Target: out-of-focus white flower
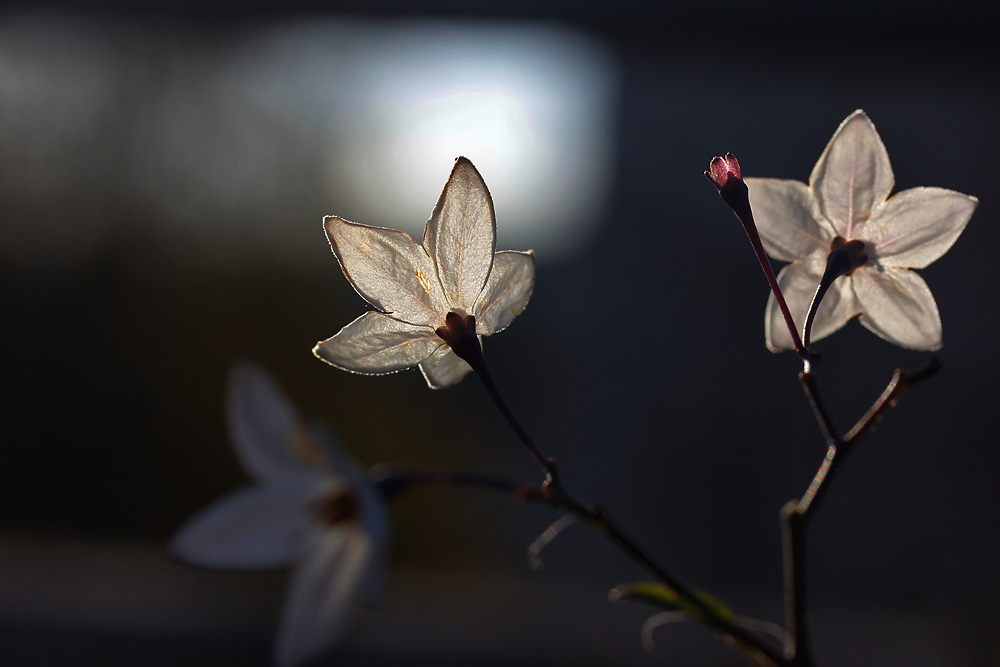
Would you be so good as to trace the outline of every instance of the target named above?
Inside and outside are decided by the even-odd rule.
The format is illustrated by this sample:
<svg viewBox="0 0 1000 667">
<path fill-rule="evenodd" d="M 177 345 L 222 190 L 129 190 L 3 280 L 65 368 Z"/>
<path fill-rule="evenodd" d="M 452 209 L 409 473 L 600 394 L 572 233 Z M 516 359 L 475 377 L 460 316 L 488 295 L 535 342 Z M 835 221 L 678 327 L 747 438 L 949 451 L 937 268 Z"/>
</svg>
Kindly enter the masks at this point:
<svg viewBox="0 0 1000 667">
<path fill-rule="evenodd" d="M 344 634 L 352 608 L 359 601 L 374 602 L 380 594 L 387 538 L 386 522 L 381 497 L 366 473 L 340 451 L 331 438 L 318 428 L 309 430 L 271 377 L 255 366 L 239 365 L 230 374 L 227 409 L 230 435 L 240 461 L 255 483 L 222 499 L 184 525 L 170 545 L 171 554 L 194 566 L 228 570 L 251 570 L 295 566 L 284 606 L 275 652 L 278 665 L 295 665 L 332 647 Z"/>
<path fill-rule="evenodd" d="M 770 257 L 792 263 L 783 269 L 777 278 L 791 312 L 800 329 L 832 251 L 856 240 L 858 267 L 835 281 L 822 301 L 812 326 L 813 341 L 831 334 L 860 312 L 862 325 L 889 341 L 911 349 L 934 350 L 941 346 L 941 324 L 937 306 L 927 285 L 911 268 L 924 268 L 946 252 L 964 229 L 978 202 L 976 198 L 942 188 L 918 187 L 889 196 L 895 181 L 887 152 L 871 120 L 859 109 L 843 121 L 812 170 L 809 185 L 793 180 L 745 178 L 762 243 Z M 765 318 L 766 344 L 774 352 L 794 345 L 772 295 L 768 301 Z"/>
<path fill-rule="evenodd" d="M 504 329 L 526 306 L 533 286 L 534 272 L 533 252 L 495 251 L 495 218 L 492 198 L 482 178 L 469 159 L 459 157 L 425 228 L 422 246 L 404 232 L 354 223 L 335 216 L 323 218 L 327 237 L 344 273 L 357 292 L 375 308 L 344 327 L 338 334 L 314 346 L 314 355 L 337 367 L 362 374 L 383 374 L 418 365 L 431 389 L 455 385 L 471 368 L 453 352 L 444 335 L 457 335 L 456 325 L 468 326 L 471 336 L 491 335 Z"/>
</svg>

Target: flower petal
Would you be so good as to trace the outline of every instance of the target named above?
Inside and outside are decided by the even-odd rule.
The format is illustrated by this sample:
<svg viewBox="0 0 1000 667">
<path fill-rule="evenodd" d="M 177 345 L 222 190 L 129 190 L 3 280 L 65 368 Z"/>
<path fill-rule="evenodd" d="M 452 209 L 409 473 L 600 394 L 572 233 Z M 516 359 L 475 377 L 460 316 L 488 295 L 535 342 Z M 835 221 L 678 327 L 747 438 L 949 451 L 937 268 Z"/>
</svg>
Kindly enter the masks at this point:
<svg viewBox="0 0 1000 667">
<path fill-rule="evenodd" d="M 825 266 L 825 253 L 815 253 L 805 259 L 787 266 L 779 273 L 778 282 L 797 328 L 800 332 L 813 297 L 818 286 Z M 842 278 L 835 281 L 825 296 L 813 322 L 810 340 L 814 342 L 829 335 L 841 327 L 859 311 L 849 284 Z M 773 294 L 770 294 L 765 315 L 765 342 L 772 353 L 795 347 L 792 339 Z"/>
<path fill-rule="evenodd" d="M 906 348 L 922 350 L 938 350 L 942 344 L 942 331 L 939 313 L 933 296 L 923 279 L 912 271 L 890 267 L 883 271 L 862 268 L 851 276 L 858 303 L 864 311 L 860 320 L 863 325 L 886 340 Z"/>
<path fill-rule="evenodd" d="M 829 223 L 821 216 L 815 197 L 807 185 L 798 181 L 763 178 L 745 178 L 757 228 L 763 245 L 768 255 L 781 261 L 796 261 L 819 249 L 829 250 L 830 242 L 835 234 L 832 228 L 828 228 Z"/>
<path fill-rule="evenodd" d="M 324 220 L 324 227 L 332 249 L 339 261 L 345 275 L 359 294 L 376 308 L 412 324 L 436 326 L 442 323 L 447 310 L 443 293 L 430 257 L 404 232 L 354 223 L 335 216 L 326 216 Z"/>
<path fill-rule="evenodd" d="M 429 326 L 418 326 L 397 320 L 387 315 L 373 311 L 369 311 L 346 326 L 334 336 L 316 344 L 312 352 L 321 359 L 341 369 L 364 374 L 382 374 L 394 372 L 414 365 L 427 358 L 443 342 Z"/>
<path fill-rule="evenodd" d="M 328 463 L 327 469 L 336 474 L 343 475 L 350 487 L 359 498 L 361 507 L 360 513 L 361 523 L 378 550 L 384 550 L 388 543 L 389 534 L 388 519 L 382 494 L 373 481 L 368 471 L 364 468 L 339 446 L 336 440 L 324 423 L 310 423 L 310 434 L 319 447 Z"/>
<path fill-rule="evenodd" d="M 419 367 L 425 378 L 429 387 L 433 389 L 439 389 L 448 387 L 458 383 L 472 368 L 455 354 L 448 345 L 443 345 L 429 357 L 420 363 Z"/>
<path fill-rule="evenodd" d="M 858 236 L 874 246 L 876 258 L 885 265 L 898 267 L 923 268 L 944 254 L 951 246 L 964 229 L 978 203 L 978 199 L 951 190 L 928 187 L 918 187 L 895 194 L 864 226 Z"/>
<path fill-rule="evenodd" d="M 261 368 L 252 364 L 242 363 L 235 366 L 230 373 L 227 394 L 227 417 L 232 442 L 243 465 L 249 474 L 261 481 L 286 479 L 311 472 L 315 458 L 309 456 L 310 448 L 316 447 L 306 431 L 300 417 L 287 397 L 271 376 Z"/>
<path fill-rule="evenodd" d="M 310 480 L 247 488 L 225 497 L 186 523 L 174 538 L 169 548 L 171 554 L 182 561 L 199 567 L 229 570 L 252 570 L 282 567 L 292 564 L 301 554 L 303 531 L 307 528 L 309 504 L 337 483 L 333 479 L 316 476 Z"/>
<path fill-rule="evenodd" d="M 470 311 L 487 279 L 492 265 L 495 248 L 495 214 L 491 196 L 480 174 L 467 158 L 459 157 L 425 228 L 423 244 L 428 255 L 433 258 L 449 305 Z"/>
<path fill-rule="evenodd" d="M 276 649 L 278 665 L 291 667 L 331 649 L 343 636 L 348 624 L 351 612 L 372 561 L 373 548 L 365 532 L 357 525 L 345 525 L 316 534 L 304 559 L 296 568 L 284 605 Z"/>
<path fill-rule="evenodd" d="M 534 252 L 503 251 L 495 253 L 493 269 L 472 311 L 476 318 L 477 334 L 488 335 L 502 331 L 526 307 L 532 291 L 534 278 Z"/>
<path fill-rule="evenodd" d="M 863 111 L 858 110 L 845 119 L 828 144 L 815 166 L 810 177 L 810 186 L 816 195 L 821 211 L 833 225 L 839 235 L 849 240 L 856 238 L 856 227 L 868 219 L 876 206 L 885 201 L 893 187 L 894 179 L 887 152 L 873 124 Z"/>
</svg>

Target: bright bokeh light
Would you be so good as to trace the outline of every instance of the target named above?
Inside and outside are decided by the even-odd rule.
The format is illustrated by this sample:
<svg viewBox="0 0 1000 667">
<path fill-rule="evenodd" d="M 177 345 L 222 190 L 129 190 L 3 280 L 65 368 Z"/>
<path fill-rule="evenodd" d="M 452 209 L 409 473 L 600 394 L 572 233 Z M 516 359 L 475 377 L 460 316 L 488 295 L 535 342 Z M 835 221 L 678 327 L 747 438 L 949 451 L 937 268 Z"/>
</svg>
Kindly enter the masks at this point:
<svg viewBox="0 0 1000 667">
<path fill-rule="evenodd" d="M 612 166 L 614 71 L 601 47 L 577 34 L 554 28 L 479 27 L 465 23 L 414 27 L 405 32 L 373 30 L 366 49 L 354 61 L 356 90 L 334 101 L 342 107 L 333 116 L 331 181 L 340 215 L 368 215 L 366 222 L 405 229 L 418 235 L 456 156 L 466 155 L 478 166 L 495 198 L 501 247 L 531 247 L 548 258 L 571 251 L 596 224 L 609 190 Z"/>
<path fill-rule="evenodd" d="M 571 252 L 595 227 L 604 211 L 613 172 L 615 68 L 602 43 L 568 28 L 536 23 L 296 19 L 199 29 L 194 33 L 139 21 L 130 23 L 27 12 L 0 24 L 0 202 L 9 211 L 0 256 L 20 265 L 48 267 L 96 257 L 114 235 L 128 236 L 138 210 L 146 231 L 187 257 L 214 263 L 240 245 L 296 262 L 324 241 L 318 222 L 325 214 L 337 214 L 359 222 L 402 229 L 418 237 L 456 157 L 464 154 L 478 166 L 493 194 L 498 218 L 498 245 L 504 248 L 536 249 L 540 263 Z M 47 222 L 69 206 L 75 215 L 58 236 L 67 248 L 58 251 Z"/>
</svg>

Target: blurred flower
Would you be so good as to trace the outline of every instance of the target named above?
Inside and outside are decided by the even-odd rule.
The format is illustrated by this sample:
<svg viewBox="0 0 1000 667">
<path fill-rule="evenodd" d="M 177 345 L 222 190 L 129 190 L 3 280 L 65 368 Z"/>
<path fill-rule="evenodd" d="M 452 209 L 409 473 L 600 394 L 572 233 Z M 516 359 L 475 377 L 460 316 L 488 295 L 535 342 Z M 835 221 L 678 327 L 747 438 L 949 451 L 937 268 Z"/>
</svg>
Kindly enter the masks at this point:
<svg viewBox="0 0 1000 667">
<path fill-rule="evenodd" d="M 459 157 L 425 228 L 422 247 L 404 232 L 354 223 L 332 215 L 324 219 L 325 232 L 345 274 L 357 292 L 375 308 L 344 327 L 338 334 L 314 346 L 314 354 L 328 363 L 348 371 L 366 374 L 383 374 L 418 365 L 431 389 L 455 385 L 471 368 L 455 354 L 443 336 L 456 334 L 456 325 L 468 325 L 472 336 L 490 335 L 504 329 L 526 306 L 533 286 L 534 268 L 533 252 L 495 251 L 495 219 L 492 199 L 482 177 L 468 159 Z"/>
<path fill-rule="evenodd" d="M 918 187 L 889 196 L 895 181 L 886 150 L 870 119 L 860 109 L 843 121 L 814 167 L 808 185 L 797 181 L 757 178 L 745 178 L 764 248 L 771 257 L 792 263 L 779 272 L 778 283 L 800 327 L 833 250 L 852 248 L 855 266 L 834 282 L 820 305 L 812 327 L 813 341 L 831 334 L 860 312 L 862 324 L 881 337 L 909 349 L 932 350 L 941 347 L 941 323 L 935 300 L 923 279 L 909 269 L 926 267 L 949 249 L 966 225 L 978 202 L 976 198 L 942 188 Z M 766 344 L 773 351 L 794 347 L 772 295 L 768 302 L 765 320 Z"/>
<path fill-rule="evenodd" d="M 194 566 L 228 570 L 255 570 L 295 565 L 284 607 L 276 647 L 277 664 L 294 665 L 330 649 L 344 634 L 352 607 L 360 600 L 373 603 L 379 595 L 388 533 L 381 498 L 367 474 L 339 450 L 330 437 L 320 430 L 307 428 L 272 378 L 256 366 L 239 365 L 231 372 L 228 394 L 228 422 L 232 441 L 242 465 L 257 482 L 221 500 L 187 523 L 170 544 L 171 554 Z"/>
</svg>

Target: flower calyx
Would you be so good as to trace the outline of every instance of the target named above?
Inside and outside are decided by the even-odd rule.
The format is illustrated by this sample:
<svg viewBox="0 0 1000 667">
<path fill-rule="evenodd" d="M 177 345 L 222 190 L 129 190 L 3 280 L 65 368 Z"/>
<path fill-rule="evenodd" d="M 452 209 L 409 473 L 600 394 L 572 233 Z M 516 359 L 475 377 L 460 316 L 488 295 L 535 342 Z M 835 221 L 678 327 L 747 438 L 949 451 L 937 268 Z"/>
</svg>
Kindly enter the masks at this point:
<svg viewBox="0 0 1000 667">
<path fill-rule="evenodd" d="M 476 318 L 472 315 L 464 315 L 452 310 L 446 316 L 444 326 L 438 327 L 435 331 L 438 337 L 445 341 L 456 355 L 467 362 L 475 369 L 477 365 L 472 361 L 482 356 L 482 349 L 476 331 Z"/>
<path fill-rule="evenodd" d="M 856 269 L 866 264 L 868 260 L 868 255 L 865 243 L 859 240 L 847 240 L 840 236 L 836 236 L 831 243 L 831 250 L 827 258 L 827 263 L 823 279 L 824 283 L 830 274 L 835 274 L 829 277 L 831 283 L 836 277 L 850 275 Z"/>
</svg>

